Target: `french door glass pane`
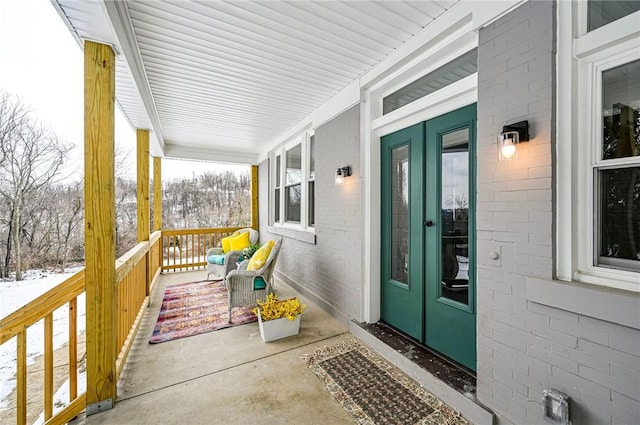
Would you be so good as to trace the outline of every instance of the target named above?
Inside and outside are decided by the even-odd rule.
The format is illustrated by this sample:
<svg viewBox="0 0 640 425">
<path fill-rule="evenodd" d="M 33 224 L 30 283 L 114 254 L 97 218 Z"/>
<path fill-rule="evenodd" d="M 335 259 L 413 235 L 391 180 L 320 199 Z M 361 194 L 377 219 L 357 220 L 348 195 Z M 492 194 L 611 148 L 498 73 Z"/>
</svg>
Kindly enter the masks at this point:
<svg viewBox="0 0 640 425">
<path fill-rule="evenodd" d="M 636 0 L 588 0 L 588 31 L 591 31 L 637 11 L 640 10 L 640 1 Z"/>
<path fill-rule="evenodd" d="M 410 210 L 409 199 L 409 149 L 407 145 L 396 148 L 392 150 L 391 192 L 391 278 L 396 281 L 404 283 L 408 283 L 409 279 L 408 273 L 409 267 L 409 214 Z"/>
<path fill-rule="evenodd" d="M 468 305 L 469 268 L 469 129 L 462 129 L 442 136 L 441 176 L 442 174 L 441 191 L 441 295 Z"/>
<path fill-rule="evenodd" d="M 602 115 L 603 119 L 602 150 L 603 159 L 609 159 L 640 156 L 640 59 L 602 72 Z"/>
<path fill-rule="evenodd" d="M 627 168 L 603 170 L 599 172 L 600 198 L 599 225 L 599 242 L 598 265 L 620 269 L 636 271 L 640 271 L 640 166 Z"/>
</svg>

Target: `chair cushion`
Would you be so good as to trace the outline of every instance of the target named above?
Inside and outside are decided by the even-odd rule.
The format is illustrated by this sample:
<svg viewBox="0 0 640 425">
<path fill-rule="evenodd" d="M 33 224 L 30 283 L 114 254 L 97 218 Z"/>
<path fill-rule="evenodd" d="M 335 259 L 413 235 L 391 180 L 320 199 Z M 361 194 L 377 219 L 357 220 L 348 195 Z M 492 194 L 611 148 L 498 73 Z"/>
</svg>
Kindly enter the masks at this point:
<svg viewBox="0 0 640 425">
<path fill-rule="evenodd" d="M 207 259 L 208 263 L 212 264 L 223 265 L 224 263 L 225 256 L 223 255 L 211 255 L 207 257 Z"/>
<path fill-rule="evenodd" d="M 266 283 L 263 278 L 262 276 L 256 276 L 253 282 L 254 284 L 254 290 L 261 290 L 266 288 Z"/>
<path fill-rule="evenodd" d="M 273 240 L 269 240 L 269 241 L 257 250 L 251 258 L 247 266 L 247 270 L 259 270 L 264 266 L 267 259 L 275 243 Z"/>
<path fill-rule="evenodd" d="M 230 244 L 230 251 L 239 251 L 250 246 L 250 237 L 249 232 L 244 232 L 234 237 L 229 240 Z"/>
</svg>

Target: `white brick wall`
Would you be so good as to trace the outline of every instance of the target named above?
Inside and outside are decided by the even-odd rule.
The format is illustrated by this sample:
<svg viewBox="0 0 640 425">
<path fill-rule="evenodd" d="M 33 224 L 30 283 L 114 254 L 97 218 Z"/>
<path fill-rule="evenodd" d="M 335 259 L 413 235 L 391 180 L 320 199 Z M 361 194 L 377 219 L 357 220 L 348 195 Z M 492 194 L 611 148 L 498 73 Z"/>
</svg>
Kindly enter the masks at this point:
<svg viewBox="0 0 640 425">
<path fill-rule="evenodd" d="M 553 251 L 554 177 L 553 173 L 554 113 L 555 4 L 549 1 L 536 1 L 527 3 L 480 31 L 478 69 L 478 198 L 477 217 L 478 239 L 478 398 L 498 414 L 499 423 L 543 424 L 541 401 L 543 388 L 556 388 L 572 397 L 572 425 L 640 424 L 640 332 L 635 329 L 527 300 L 527 283 L 538 278 L 552 283 L 554 256 Z M 496 137 L 504 125 L 527 119 L 532 140 L 519 148 L 519 161 L 497 163 Z M 502 257 L 495 261 L 488 258 L 491 251 L 498 251 Z M 602 302 L 601 309 L 615 309 L 621 307 L 607 304 Z M 578 295 L 593 297 L 591 290 Z"/>
<path fill-rule="evenodd" d="M 345 321 L 353 318 L 360 320 L 361 275 L 362 259 L 360 238 L 361 226 L 360 187 L 360 107 L 355 106 L 315 130 L 316 156 L 316 202 L 315 219 L 316 245 L 310 244 L 290 238 L 285 238 L 276 269 L 280 275 L 324 302 L 335 315 Z M 267 161 L 259 166 L 260 196 L 261 240 L 279 237 L 267 233 Z M 336 169 L 347 165 L 352 167 L 352 176 L 346 179 L 343 187 L 333 185 Z"/>
</svg>

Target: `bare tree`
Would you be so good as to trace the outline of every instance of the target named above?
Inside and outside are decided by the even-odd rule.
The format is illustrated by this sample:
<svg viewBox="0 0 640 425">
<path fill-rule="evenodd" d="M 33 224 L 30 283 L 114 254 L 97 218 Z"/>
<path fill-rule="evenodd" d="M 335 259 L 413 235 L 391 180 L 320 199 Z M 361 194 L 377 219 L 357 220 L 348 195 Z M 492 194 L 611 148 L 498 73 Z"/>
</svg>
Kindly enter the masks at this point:
<svg viewBox="0 0 640 425">
<path fill-rule="evenodd" d="M 61 185 L 55 189 L 56 200 L 50 220 L 54 223 L 55 229 L 56 264 L 58 264 L 61 272 L 65 271 L 69 257 L 72 251 L 84 245 L 82 224 L 84 216 L 83 214 L 84 210 L 82 184 L 80 180 L 68 185 Z"/>
<path fill-rule="evenodd" d="M 18 137 L 28 122 L 28 111 L 22 103 L 14 99 L 6 92 L 0 90 L 0 163 L 3 163 L 7 155 L 6 150 L 6 146 L 9 140 Z"/>
<path fill-rule="evenodd" d="M 228 171 L 223 172 L 207 172 L 197 178 L 174 179 L 165 183 L 163 193 L 163 226 L 167 228 L 200 228 L 238 226 L 244 226 L 250 224 L 250 178 L 248 172 L 238 174 Z"/>
<path fill-rule="evenodd" d="M 25 212 L 25 200 L 37 196 L 38 192 L 57 177 L 71 147 L 31 117 L 19 100 L 12 98 L 5 94 L 1 95 L 5 102 L 0 105 L 7 110 L 0 110 L 2 128 L 8 131 L 0 135 L 3 159 L 0 163 L 0 195 L 9 205 L 8 211 L 10 218 L 8 225 L 7 244 L 4 273 L 8 272 L 11 256 L 14 260 L 16 280 L 22 280 L 22 255 L 21 244 L 24 236 Z M 13 257 L 10 253 L 13 246 Z M 12 122 L 15 118 L 19 122 Z"/>
</svg>

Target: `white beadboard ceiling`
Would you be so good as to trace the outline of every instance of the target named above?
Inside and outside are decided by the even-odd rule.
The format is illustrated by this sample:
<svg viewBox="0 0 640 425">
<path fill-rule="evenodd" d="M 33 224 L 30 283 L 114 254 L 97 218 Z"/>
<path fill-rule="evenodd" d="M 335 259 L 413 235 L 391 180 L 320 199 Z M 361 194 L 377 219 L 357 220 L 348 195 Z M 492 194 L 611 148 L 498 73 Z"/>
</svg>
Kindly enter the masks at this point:
<svg viewBox="0 0 640 425">
<path fill-rule="evenodd" d="M 457 0 L 435 1 L 216 1 L 105 1 L 51 0 L 78 41 L 91 40 L 113 44 L 118 52 L 116 78 L 116 96 L 118 104 L 134 127 L 151 129 L 154 142 L 151 152 L 156 155 L 180 152 L 202 153 L 201 157 L 229 162 L 255 163 L 259 154 L 313 111 L 375 65 L 455 4 Z"/>
</svg>

